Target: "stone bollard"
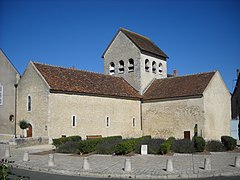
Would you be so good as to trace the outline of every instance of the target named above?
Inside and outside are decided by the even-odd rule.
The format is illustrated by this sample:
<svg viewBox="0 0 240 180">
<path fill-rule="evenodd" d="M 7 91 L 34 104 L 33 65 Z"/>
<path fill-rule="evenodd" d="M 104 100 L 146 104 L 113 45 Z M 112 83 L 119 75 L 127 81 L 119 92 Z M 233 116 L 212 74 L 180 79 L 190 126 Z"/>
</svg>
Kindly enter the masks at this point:
<svg viewBox="0 0 240 180">
<path fill-rule="evenodd" d="M 29 152 L 27 151 L 25 151 L 23 157 L 23 161 L 25 162 L 30 161 L 29 154 Z"/>
<path fill-rule="evenodd" d="M 235 158 L 235 162 L 234 166 L 239 168 L 240 166 L 240 156 L 236 156 Z"/>
<path fill-rule="evenodd" d="M 11 157 L 10 151 L 10 147 L 8 146 L 5 150 L 5 158 L 7 158 Z"/>
<path fill-rule="evenodd" d="M 55 166 L 54 159 L 54 155 L 53 154 L 49 154 L 48 166 L 52 166 L 50 167 Z"/>
<path fill-rule="evenodd" d="M 204 161 L 204 170 L 211 170 L 211 165 L 210 158 L 205 158 Z"/>
<path fill-rule="evenodd" d="M 126 159 L 124 165 L 124 171 L 129 172 L 131 172 L 131 164 L 130 159 Z"/>
<path fill-rule="evenodd" d="M 84 157 L 83 160 L 83 170 L 89 170 L 90 168 L 89 162 L 87 157 Z"/>
<path fill-rule="evenodd" d="M 166 167 L 166 171 L 169 172 L 173 172 L 173 164 L 172 159 L 167 159 Z"/>
</svg>

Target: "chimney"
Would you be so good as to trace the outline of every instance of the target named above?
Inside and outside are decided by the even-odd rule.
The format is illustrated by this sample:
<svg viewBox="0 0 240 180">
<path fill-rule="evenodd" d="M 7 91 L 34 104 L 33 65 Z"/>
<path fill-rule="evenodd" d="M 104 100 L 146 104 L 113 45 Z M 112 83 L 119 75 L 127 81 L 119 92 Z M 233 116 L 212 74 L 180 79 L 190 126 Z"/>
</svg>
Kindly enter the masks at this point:
<svg viewBox="0 0 240 180">
<path fill-rule="evenodd" d="M 178 71 L 176 70 L 174 70 L 173 76 L 176 77 L 178 76 Z"/>
</svg>

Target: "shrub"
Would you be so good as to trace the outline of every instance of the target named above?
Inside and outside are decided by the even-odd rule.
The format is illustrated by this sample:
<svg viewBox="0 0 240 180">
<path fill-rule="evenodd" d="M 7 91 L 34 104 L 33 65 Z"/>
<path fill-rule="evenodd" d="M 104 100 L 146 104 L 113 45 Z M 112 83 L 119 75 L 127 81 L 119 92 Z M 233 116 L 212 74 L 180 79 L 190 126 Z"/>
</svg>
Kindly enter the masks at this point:
<svg viewBox="0 0 240 180">
<path fill-rule="evenodd" d="M 175 137 L 170 137 L 166 140 L 169 141 L 170 145 L 170 150 L 172 150 L 172 148 L 173 144 L 176 139 Z"/>
<path fill-rule="evenodd" d="M 120 136 L 115 136 L 111 137 L 108 137 L 103 139 L 103 142 L 98 144 L 96 148 L 97 153 L 102 154 L 113 154 L 117 145 L 118 144 L 122 141 L 122 137 Z"/>
<path fill-rule="evenodd" d="M 226 149 L 227 150 L 233 150 L 236 146 L 236 140 L 233 138 L 229 136 L 222 136 L 221 138 L 221 142 L 222 142 Z"/>
<path fill-rule="evenodd" d="M 160 145 L 160 150 L 161 154 L 166 154 L 170 152 L 171 146 L 171 141 L 166 140 L 165 142 Z"/>
<path fill-rule="evenodd" d="M 138 153 L 142 152 L 141 151 L 141 145 L 148 145 L 148 153 L 151 154 L 159 154 L 160 152 L 160 146 L 164 141 L 164 139 L 150 139 L 146 138 L 142 140 L 140 140 L 139 144 L 138 142 L 135 148 L 135 152 Z"/>
<path fill-rule="evenodd" d="M 203 137 L 199 136 L 194 136 L 193 139 L 194 147 L 197 152 L 203 152 L 205 148 L 205 139 L 204 141 Z"/>
<path fill-rule="evenodd" d="M 205 150 L 209 151 L 210 152 L 221 152 L 225 151 L 225 147 L 224 146 L 220 141 L 214 140 L 209 140 L 211 141 L 207 141 L 205 148 Z"/>
<path fill-rule="evenodd" d="M 74 141 L 70 141 L 66 142 L 65 144 L 63 144 L 60 146 L 59 147 L 57 150 L 57 152 L 62 153 L 77 153 L 79 152 L 78 147 L 78 142 Z"/>
<path fill-rule="evenodd" d="M 81 141 L 78 143 L 78 149 L 80 153 L 85 154 L 96 151 L 97 147 L 97 145 L 103 142 L 103 138 L 100 138 L 96 139 L 92 139 Z"/>
<path fill-rule="evenodd" d="M 179 140 L 175 140 L 172 147 L 173 151 L 177 153 L 191 153 L 195 152 L 194 145 L 192 141 L 188 139 L 177 139 Z"/>
<path fill-rule="evenodd" d="M 124 140 L 119 143 L 116 147 L 115 152 L 118 155 L 124 155 L 134 151 L 137 144 L 140 140 L 141 139 L 126 139 L 128 140 Z"/>
<path fill-rule="evenodd" d="M 56 148 L 60 148 L 59 147 L 67 142 L 72 141 L 76 142 L 81 141 L 81 137 L 79 136 L 68 136 L 70 137 L 65 137 L 54 139 L 53 138 L 53 143 L 52 143 Z"/>
<path fill-rule="evenodd" d="M 29 125 L 26 120 L 21 120 L 19 123 L 20 128 L 23 129 L 27 129 Z"/>
</svg>

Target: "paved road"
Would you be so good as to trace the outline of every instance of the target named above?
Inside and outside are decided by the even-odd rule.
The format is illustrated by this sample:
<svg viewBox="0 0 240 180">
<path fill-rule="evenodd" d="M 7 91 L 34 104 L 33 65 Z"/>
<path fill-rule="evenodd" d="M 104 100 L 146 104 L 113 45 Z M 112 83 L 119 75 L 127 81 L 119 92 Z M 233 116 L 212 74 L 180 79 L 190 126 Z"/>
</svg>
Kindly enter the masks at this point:
<svg viewBox="0 0 240 180">
<path fill-rule="evenodd" d="M 71 176 L 57 175 L 46 173 L 37 172 L 24 170 L 20 169 L 13 169 L 12 173 L 19 175 L 29 177 L 30 180 L 44 180 L 42 179 L 49 180 L 47 179 L 54 180 L 89 180 L 108 180 L 111 178 L 99 178 L 81 177 Z M 235 176 L 231 177 L 218 177 L 204 178 L 186 179 L 187 180 L 239 180 L 240 178 L 240 176 Z M 182 180 L 184 180 L 183 178 Z"/>
</svg>

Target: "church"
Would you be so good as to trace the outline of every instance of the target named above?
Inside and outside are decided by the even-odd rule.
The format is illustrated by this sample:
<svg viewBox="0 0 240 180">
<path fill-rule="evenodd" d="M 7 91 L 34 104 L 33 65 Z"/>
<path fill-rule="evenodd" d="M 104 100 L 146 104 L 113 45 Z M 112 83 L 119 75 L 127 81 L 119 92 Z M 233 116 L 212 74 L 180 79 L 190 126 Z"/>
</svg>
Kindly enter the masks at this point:
<svg viewBox="0 0 240 180">
<path fill-rule="evenodd" d="M 95 73 L 36 62 L 30 62 L 18 84 L 17 95 L 17 121 L 25 120 L 29 123 L 28 136 L 37 137 L 48 137 L 50 141 L 54 138 L 65 136 L 79 135 L 84 139 L 120 135 L 124 138 L 141 137 L 141 136 L 150 135 L 154 138 L 166 138 L 170 137 L 191 139 L 196 134 L 208 140 L 213 139 L 219 140 L 222 135 L 230 135 L 231 101 L 231 96 L 219 72 L 217 71 L 180 76 L 175 71 L 174 75 L 169 75 L 167 71 L 167 64 L 168 56 L 147 37 L 141 35 L 122 28 L 120 28 L 113 39 L 108 46 L 102 56 L 104 60 L 104 74 Z M 17 126 L 17 134 L 19 135 L 23 132 Z"/>
</svg>

